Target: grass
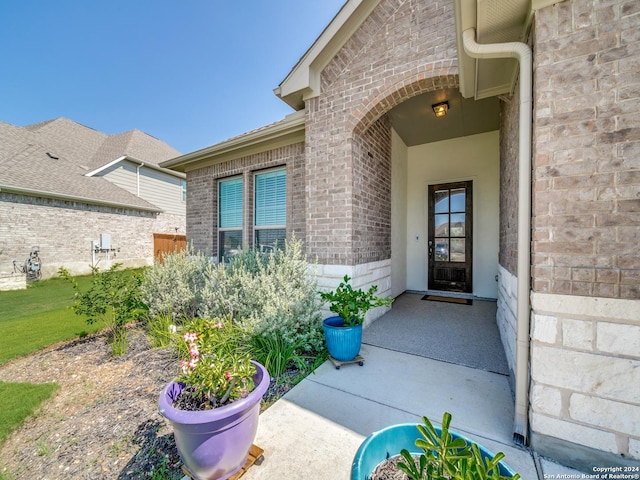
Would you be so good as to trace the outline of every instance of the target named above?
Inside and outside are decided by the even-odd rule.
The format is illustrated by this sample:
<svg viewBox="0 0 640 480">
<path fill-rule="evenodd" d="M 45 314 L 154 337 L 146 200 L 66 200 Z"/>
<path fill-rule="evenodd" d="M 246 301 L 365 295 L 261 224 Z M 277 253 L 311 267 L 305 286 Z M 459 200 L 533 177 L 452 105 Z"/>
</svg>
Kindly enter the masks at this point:
<svg viewBox="0 0 640 480">
<path fill-rule="evenodd" d="M 28 416 L 32 415 L 37 410 L 41 403 L 48 399 L 60 386 L 54 383 L 41 384 L 19 383 L 9 383 L 0 381 L 0 404 L 2 407 L 0 410 L 0 446 L 12 431 L 20 426 Z"/>
<path fill-rule="evenodd" d="M 85 318 L 75 314 L 71 308 L 74 298 L 74 292 L 70 283 L 61 279 L 54 278 L 32 283 L 26 290 L 4 291 L 0 293 L 0 329 L 3 333 L 0 337 L 0 364 L 21 356 L 27 355 L 52 344 L 86 335 L 100 330 L 103 326 L 99 324 L 88 325 Z M 81 289 L 85 289 L 91 284 L 92 275 L 76 277 Z"/>
</svg>

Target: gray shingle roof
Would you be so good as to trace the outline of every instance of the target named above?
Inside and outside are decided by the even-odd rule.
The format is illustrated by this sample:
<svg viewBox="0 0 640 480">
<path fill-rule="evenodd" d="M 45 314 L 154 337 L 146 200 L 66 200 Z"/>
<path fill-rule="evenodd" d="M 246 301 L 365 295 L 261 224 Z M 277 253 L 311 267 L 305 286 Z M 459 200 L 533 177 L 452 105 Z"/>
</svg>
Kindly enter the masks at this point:
<svg viewBox="0 0 640 480">
<path fill-rule="evenodd" d="M 85 176 L 89 171 L 124 156 L 128 156 L 157 166 L 159 162 L 180 154 L 163 142 L 138 130 L 134 130 L 111 136 L 64 118 L 58 118 L 25 127 L 19 127 L 0 121 L 0 189 L 27 193 L 31 195 L 69 198 L 90 203 L 107 204 L 146 210 L 159 211 L 157 207 L 102 178 Z"/>
</svg>

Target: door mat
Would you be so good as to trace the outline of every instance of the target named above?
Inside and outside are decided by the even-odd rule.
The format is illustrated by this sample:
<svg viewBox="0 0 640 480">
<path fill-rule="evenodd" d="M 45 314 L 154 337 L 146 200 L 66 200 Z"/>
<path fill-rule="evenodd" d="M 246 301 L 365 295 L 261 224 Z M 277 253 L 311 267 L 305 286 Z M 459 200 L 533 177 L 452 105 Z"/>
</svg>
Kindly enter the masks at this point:
<svg viewBox="0 0 640 480">
<path fill-rule="evenodd" d="M 448 297 L 432 295 L 425 295 L 422 300 L 442 302 L 449 303 L 461 304 L 466 305 L 472 305 L 474 300 L 470 299 L 453 297 Z"/>
</svg>

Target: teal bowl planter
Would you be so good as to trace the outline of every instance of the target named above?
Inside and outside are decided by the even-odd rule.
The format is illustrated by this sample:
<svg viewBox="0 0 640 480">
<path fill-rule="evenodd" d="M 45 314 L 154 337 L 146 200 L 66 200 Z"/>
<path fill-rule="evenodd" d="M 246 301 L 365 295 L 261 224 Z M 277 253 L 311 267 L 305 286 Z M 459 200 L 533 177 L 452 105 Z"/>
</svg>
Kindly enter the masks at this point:
<svg viewBox="0 0 640 480">
<path fill-rule="evenodd" d="M 354 360 L 360 351 L 362 336 L 362 325 L 350 326 L 345 326 L 344 320 L 338 316 L 334 316 L 328 318 L 323 321 L 323 326 L 326 344 L 329 354 L 336 360 L 343 362 L 348 362 Z"/>
<path fill-rule="evenodd" d="M 351 480 L 368 480 L 379 464 L 391 457 L 399 455 L 402 449 L 406 449 L 413 455 L 419 455 L 423 453 L 421 449 L 415 446 L 415 440 L 420 436 L 415 423 L 393 425 L 373 433 L 366 438 L 360 446 L 354 458 L 351 473 Z M 461 435 L 449 430 L 453 438 L 464 438 L 468 444 L 475 443 L 477 444 L 483 457 L 493 458 L 493 454 L 482 446 Z M 515 474 L 502 460 L 499 465 L 501 475 L 512 478 Z M 436 427 L 439 434 L 442 430 Z"/>
</svg>

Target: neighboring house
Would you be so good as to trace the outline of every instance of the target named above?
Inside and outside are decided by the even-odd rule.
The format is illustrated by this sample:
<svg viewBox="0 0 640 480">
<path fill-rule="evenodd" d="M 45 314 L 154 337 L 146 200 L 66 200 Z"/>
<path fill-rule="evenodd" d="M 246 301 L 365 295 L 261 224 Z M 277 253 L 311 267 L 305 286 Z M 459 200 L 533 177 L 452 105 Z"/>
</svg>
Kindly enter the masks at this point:
<svg viewBox="0 0 640 480">
<path fill-rule="evenodd" d="M 0 264 L 0 273 L 13 272 L 13 260 L 24 261 L 33 245 L 40 248 L 43 277 L 54 276 L 61 265 L 73 273 L 90 273 L 91 264 L 103 269 L 116 262 L 129 266 L 149 265 L 154 260 L 154 236 L 174 236 L 179 240 L 185 233 L 186 181 L 184 174 L 162 168 L 158 163 L 180 154 L 175 149 L 148 134 L 134 130 L 115 135 L 108 135 L 64 118 L 58 118 L 42 123 L 21 127 L 0 122 Z"/>
<path fill-rule="evenodd" d="M 345 273 L 353 277 L 356 287 L 377 283 L 383 294 L 396 296 L 405 291 L 450 291 L 498 301 L 497 320 L 514 382 L 514 439 L 531 444 L 541 454 L 580 468 L 638 464 L 640 457 L 640 34 L 639 2 L 619 0 L 523 0 L 519 1 L 349 0 L 274 92 L 297 111 L 282 121 L 161 164 L 187 174 L 187 238 L 198 249 L 221 258 L 239 247 L 268 246 L 293 233 L 305 242 L 307 253 L 317 261 L 321 286 L 333 287 Z M 447 102 L 447 116 L 435 117 L 436 105 Z"/>
</svg>

